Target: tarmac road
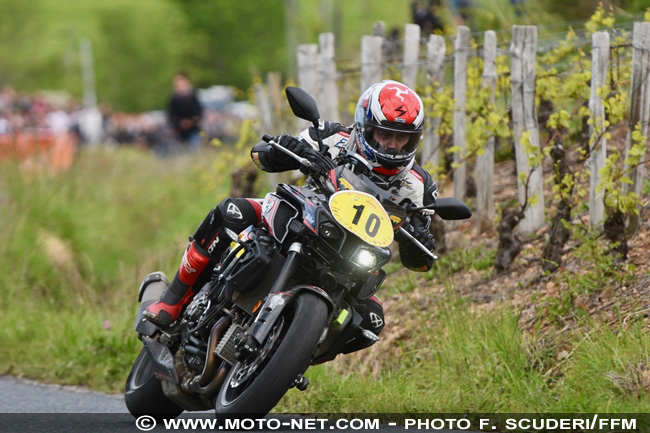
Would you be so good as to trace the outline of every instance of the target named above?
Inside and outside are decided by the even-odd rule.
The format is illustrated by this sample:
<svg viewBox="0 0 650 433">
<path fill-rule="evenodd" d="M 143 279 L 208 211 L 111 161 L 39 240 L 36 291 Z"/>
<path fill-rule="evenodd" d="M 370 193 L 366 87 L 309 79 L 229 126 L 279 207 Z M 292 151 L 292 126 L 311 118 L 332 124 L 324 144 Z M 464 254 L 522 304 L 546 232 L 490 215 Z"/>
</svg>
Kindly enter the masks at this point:
<svg viewBox="0 0 650 433">
<path fill-rule="evenodd" d="M 43 384 L 34 381 L 18 379 L 8 376 L 0 376 L 0 433 L 127 433 L 134 433 L 143 431 L 160 432 L 203 432 L 212 430 L 192 428 L 167 428 L 162 421 L 153 428 L 147 430 L 136 428 L 136 419 L 127 411 L 122 395 L 109 395 L 78 387 Z M 264 428 L 255 427 L 252 431 L 294 432 L 299 431 L 307 431 L 317 433 L 361 432 L 365 431 L 382 432 L 403 432 L 407 430 L 399 426 L 381 425 L 371 429 L 357 428 L 341 429 L 334 425 L 334 421 L 320 422 L 305 425 L 312 428 L 298 429 L 288 427 L 290 423 L 308 418 L 285 415 L 269 415 L 267 419 L 271 418 L 280 424 L 269 424 Z M 197 413 L 185 413 L 179 418 L 190 421 L 194 419 L 214 420 L 213 412 L 208 411 Z M 451 430 L 434 430 L 439 433 L 451 433 Z M 420 429 L 416 432 L 432 431 Z M 150 427 L 149 419 L 145 426 Z"/>
</svg>

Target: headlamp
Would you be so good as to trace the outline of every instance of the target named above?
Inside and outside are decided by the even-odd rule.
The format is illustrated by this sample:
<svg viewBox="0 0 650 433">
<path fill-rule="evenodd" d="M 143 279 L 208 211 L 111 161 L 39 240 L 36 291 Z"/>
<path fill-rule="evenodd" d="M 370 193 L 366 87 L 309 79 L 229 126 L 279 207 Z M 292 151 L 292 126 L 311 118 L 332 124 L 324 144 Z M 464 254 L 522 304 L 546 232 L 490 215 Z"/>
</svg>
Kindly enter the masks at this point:
<svg viewBox="0 0 650 433">
<path fill-rule="evenodd" d="M 374 268 L 377 263 L 377 256 L 373 252 L 363 248 L 360 248 L 357 252 L 353 260 L 356 264 L 363 268 L 370 269 Z"/>
</svg>

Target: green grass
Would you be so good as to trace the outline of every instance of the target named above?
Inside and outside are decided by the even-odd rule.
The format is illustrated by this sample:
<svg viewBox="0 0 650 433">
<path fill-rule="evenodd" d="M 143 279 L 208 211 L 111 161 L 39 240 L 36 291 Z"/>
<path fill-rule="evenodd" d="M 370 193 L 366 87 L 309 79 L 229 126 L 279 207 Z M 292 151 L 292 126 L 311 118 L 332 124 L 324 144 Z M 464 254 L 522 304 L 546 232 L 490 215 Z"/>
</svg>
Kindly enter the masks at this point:
<svg viewBox="0 0 650 433">
<path fill-rule="evenodd" d="M 81 153 L 70 171 L 62 175 L 26 174 L 14 163 L 5 163 L 0 166 L 0 218 L 3 222 L 1 230 L 0 260 L 0 327 L 2 334 L 0 349 L 0 372 L 69 384 L 84 384 L 107 391 L 118 391 L 138 350 L 137 340 L 133 331 L 139 281 L 150 272 L 163 269 L 170 276 L 174 274 L 187 238 L 206 214 L 227 192 L 229 176 L 220 176 L 221 184 L 200 181 L 207 175 L 215 176 L 211 162 L 215 154 L 158 161 L 150 154 L 130 149 L 121 149 L 115 152 L 97 151 Z"/>
<path fill-rule="evenodd" d="M 496 254 L 496 250 L 489 250 L 484 246 L 457 249 L 448 251 L 440 255 L 439 259 L 435 262 L 431 270 L 425 273 L 413 273 L 403 267 L 397 253 L 385 268 L 388 277 L 382 287 L 382 293 L 389 295 L 402 292 L 411 292 L 415 287 L 432 286 L 440 286 L 450 290 L 453 286 L 453 275 L 464 272 L 477 272 L 484 278 L 488 278 L 493 272 L 494 258 Z"/>
<path fill-rule="evenodd" d="M 624 332 L 614 333 L 606 327 L 597 325 L 586 334 L 578 332 L 565 335 L 561 340 L 550 346 L 541 338 L 523 334 L 519 327 L 517 313 L 508 307 L 487 313 L 476 313 L 468 305 L 448 300 L 429 313 L 437 318 L 428 329 L 413 329 L 410 333 L 410 340 L 402 343 L 398 350 L 380 346 L 381 341 L 363 357 L 350 356 L 336 361 L 334 366 L 324 365 L 311 368 L 306 375 L 314 385 L 306 392 L 290 391 L 279 410 L 291 412 L 308 411 L 326 413 L 365 412 L 388 413 L 549 413 L 582 412 L 645 413 L 650 409 L 647 378 L 650 371 L 648 352 L 650 336 L 642 323 L 633 324 Z M 376 375 L 371 374 L 363 366 L 378 362 L 383 366 Z"/>
</svg>

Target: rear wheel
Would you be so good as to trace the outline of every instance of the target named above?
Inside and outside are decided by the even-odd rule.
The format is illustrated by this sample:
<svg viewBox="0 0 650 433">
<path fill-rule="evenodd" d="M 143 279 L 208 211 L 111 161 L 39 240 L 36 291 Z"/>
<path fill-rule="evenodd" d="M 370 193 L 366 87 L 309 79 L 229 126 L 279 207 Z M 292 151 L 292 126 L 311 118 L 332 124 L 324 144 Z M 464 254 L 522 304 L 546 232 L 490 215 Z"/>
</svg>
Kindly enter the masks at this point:
<svg viewBox="0 0 650 433">
<path fill-rule="evenodd" d="M 126 405 L 130 413 L 136 418 L 143 415 L 150 415 L 157 419 L 168 418 L 175 418 L 183 412 L 183 409 L 168 399 L 163 393 L 160 381 L 155 377 L 152 365 L 148 353 L 144 347 L 135 362 L 130 372 L 126 382 L 124 395 Z"/>
<path fill-rule="evenodd" d="M 258 355 L 253 359 L 236 363 L 230 371 L 215 399 L 215 407 L 217 418 L 224 418 L 238 414 L 254 414 L 262 416 L 268 413 L 294 384 L 296 380 L 307 368 L 315 351 L 326 324 L 328 310 L 324 301 L 314 293 L 304 292 L 297 296 L 294 302 L 287 306 L 262 345 Z"/>
</svg>

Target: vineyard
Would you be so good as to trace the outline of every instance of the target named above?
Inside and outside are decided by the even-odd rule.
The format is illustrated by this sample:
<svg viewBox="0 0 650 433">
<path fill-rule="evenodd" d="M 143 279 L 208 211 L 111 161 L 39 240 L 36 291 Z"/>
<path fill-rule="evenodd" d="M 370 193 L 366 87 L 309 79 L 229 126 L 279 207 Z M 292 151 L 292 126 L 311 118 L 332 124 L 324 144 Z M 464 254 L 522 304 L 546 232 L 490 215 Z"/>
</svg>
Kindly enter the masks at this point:
<svg viewBox="0 0 650 433">
<path fill-rule="evenodd" d="M 332 34 L 322 34 L 319 44 L 298 46 L 298 85 L 315 95 L 321 109 L 321 118 L 349 122 L 359 90 L 382 79 L 397 79 L 414 88 L 423 96 L 429 120 L 418 161 L 432 173 L 442 190 L 452 187 L 455 198 L 472 200 L 476 215 L 475 222 L 482 231 L 497 228 L 501 242 L 495 265 L 498 270 L 506 269 L 522 247 L 518 233 L 531 236 L 550 223 L 553 236 L 542 252 L 546 271 L 558 268 L 558 253 L 571 235 L 567 224 L 577 219 L 584 230 L 603 230 L 613 249 L 625 258 L 627 237 L 639 228 L 650 105 L 650 23 L 635 23 L 633 28 L 617 27 L 614 14 L 599 8 L 581 30 L 570 29 L 563 40 L 537 42 L 537 27 L 514 25 L 510 39 L 498 40 L 495 32 L 487 31 L 481 41 L 470 37 L 469 28 L 460 26 L 454 38 L 431 35 L 424 41 L 417 25 L 406 25 L 404 42 L 384 38 L 381 23 L 375 26 L 375 35 L 362 37 L 360 67 L 337 70 Z M 254 92 L 261 114 L 261 130 L 276 130 L 282 111 L 278 77 L 270 74 L 266 84 L 258 83 Z M 517 202 L 494 203 L 494 163 L 515 158 L 518 181 Z M 282 125 L 286 130 L 297 129 L 305 124 Z"/>
<path fill-rule="evenodd" d="M 351 95 L 361 73 L 361 83 L 387 77 L 408 82 L 427 98 L 429 125 L 420 160 L 435 176 L 444 194 L 466 199 L 476 212 L 472 222 L 436 229 L 441 258 L 432 271 L 417 276 L 395 267 L 381 295 L 388 320 L 381 342 L 368 352 L 337 360 L 335 373 L 324 368 L 315 374 L 330 378 L 333 385 L 310 398 L 310 403 L 330 410 L 363 397 L 365 392 L 383 396 L 372 410 L 513 411 L 646 411 L 650 379 L 648 327 L 650 271 L 645 255 L 650 245 L 650 228 L 647 223 L 648 183 L 645 179 L 649 107 L 648 23 L 639 23 L 628 29 L 616 27 L 614 16 L 599 9 L 582 31 L 569 31 L 564 39 L 535 45 L 535 28 L 513 28 L 512 40 L 495 41 L 496 34 L 487 31 L 482 45 L 460 32 L 454 42 L 431 36 L 425 57 L 418 55 L 409 69 L 404 45 L 404 60 L 382 59 L 382 74 L 364 82 L 363 73 L 373 64 L 364 62 L 358 71 L 341 73 L 340 95 Z M 326 86 L 321 80 L 311 91 L 323 98 L 333 93 L 318 94 Z M 399 379 L 406 369 L 409 380 L 419 383 L 413 389 Z M 304 407 L 299 396 L 288 401 L 287 408 Z M 348 384 L 343 390 L 336 388 L 340 375 Z M 325 396 L 330 392 L 338 397 L 331 404 Z M 352 96 L 342 106 L 352 106 Z M 349 112 L 339 118 L 349 120 Z"/>
</svg>

